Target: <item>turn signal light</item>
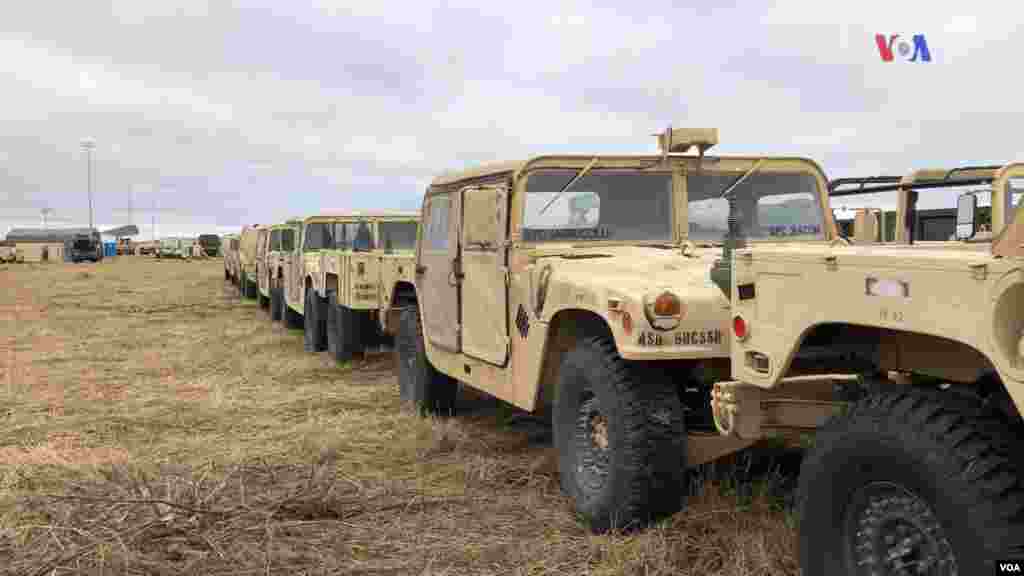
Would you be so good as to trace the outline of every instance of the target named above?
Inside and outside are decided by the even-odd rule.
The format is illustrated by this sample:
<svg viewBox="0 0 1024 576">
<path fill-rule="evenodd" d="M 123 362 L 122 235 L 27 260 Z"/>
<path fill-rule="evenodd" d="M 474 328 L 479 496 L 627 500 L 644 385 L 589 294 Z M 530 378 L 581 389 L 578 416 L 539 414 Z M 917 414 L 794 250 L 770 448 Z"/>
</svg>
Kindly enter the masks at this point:
<svg viewBox="0 0 1024 576">
<path fill-rule="evenodd" d="M 681 303 L 679 298 L 675 295 L 668 292 L 664 292 L 657 297 L 654 303 L 654 314 L 657 316 L 675 316 L 680 314 L 681 308 Z"/>
<path fill-rule="evenodd" d="M 733 330 L 735 335 L 737 339 L 741 341 L 745 340 L 748 336 L 748 328 L 746 323 L 744 319 L 738 315 L 733 318 Z"/>
</svg>

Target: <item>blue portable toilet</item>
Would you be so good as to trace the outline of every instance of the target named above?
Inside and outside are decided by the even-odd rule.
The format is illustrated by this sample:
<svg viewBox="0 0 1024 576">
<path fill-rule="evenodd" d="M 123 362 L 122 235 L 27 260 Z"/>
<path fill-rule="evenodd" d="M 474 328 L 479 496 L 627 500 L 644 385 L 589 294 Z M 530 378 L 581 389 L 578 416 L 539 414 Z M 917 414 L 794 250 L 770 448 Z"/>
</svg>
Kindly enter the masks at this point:
<svg viewBox="0 0 1024 576">
<path fill-rule="evenodd" d="M 112 257 L 117 255 L 116 248 L 116 242 L 112 241 L 104 241 L 103 243 L 104 257 Z"/>
</svg>

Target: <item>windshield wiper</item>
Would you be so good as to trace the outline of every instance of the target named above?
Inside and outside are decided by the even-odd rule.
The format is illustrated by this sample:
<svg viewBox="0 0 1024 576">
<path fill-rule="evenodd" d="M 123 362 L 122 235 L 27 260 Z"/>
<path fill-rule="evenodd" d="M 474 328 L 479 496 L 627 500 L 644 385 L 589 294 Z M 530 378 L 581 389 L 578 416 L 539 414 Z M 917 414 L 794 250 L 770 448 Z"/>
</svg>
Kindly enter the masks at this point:
<svg viewBox="0 0 1024 576">
<path fill-rule="evenodd" d="M 598 158 L 594 157 L 581 171 L 577 173 L 575 177 L 566 184 L 538 213 L 538 216 L 544 214 L 549 207 L 565 192 L 582 177 L 598 162 Z"/>
<path fill-rule="evenodd" d="M 740 184 L 758 169 L 763 163 L 765 159 L 760 159 L 747 171 L 733 182 L 720 194 L 719 198 L 724 198 L 736 188 Z"/>
</svg>

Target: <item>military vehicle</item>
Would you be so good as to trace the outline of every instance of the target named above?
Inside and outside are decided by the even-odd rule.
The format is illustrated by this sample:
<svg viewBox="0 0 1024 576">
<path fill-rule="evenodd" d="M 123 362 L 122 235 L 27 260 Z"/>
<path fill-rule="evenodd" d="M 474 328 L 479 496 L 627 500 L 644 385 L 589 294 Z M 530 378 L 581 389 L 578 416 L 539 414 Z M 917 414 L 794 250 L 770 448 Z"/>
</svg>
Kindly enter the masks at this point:
<svg viewBox="0 0 1024 576">
<path fill-rule="evenodd" d="M 130 238 L 123 237 L 117 239 L 116 250 L 116 255 L 134 255 L 136 252 L 136 247 Z"/>
<path fill-rule="evenodd" d="M 138 243 L 137 248 L 137 255 L 155 255 L 159 245 L 159 241 L 143 241 Z"/>
<path fill-rule="evenodd" d="M 786 430 L 814 432 L 813 444 L 802 462 L 798 491 L 800 562 L 804 574 L 996 574 L 995 562 L 1024 554 L 1024 470 L 1019 443 L 1024 437 L 1024 210 L 1019 196 L 1024 188 L 1024 162 L 997 167 L 918 171 L 896 183 L 899 199 L 896 244 L 876 245 L 869 238 L 858 243 L 783 245 L 759 244 L 732 251 L 731 380 L 715 383 L 711 407 L 717 429 L 726 437 L 751 441 Z M 980 184 L 991 192 L 991 235 L 979 235 L 976 191 L 958 195 L 953 241 L 916 241 L 918 195 Z M 865 187 L 869 193 L 891 190 L 893 183 Z M 742 225 L 732 234 L 742 240 Z"/>
<path fill-rule="evenodd" d="M 229 280 L 233 283 L 238 284 L 238 273 L 239 267 L 238 263 L 239 253 L 239 236 L 235 234 L 229 234 L 224 236 L 222 243 L 225 274 L 225 279 Z"/>
<path fill-rule="evenodd" d="M 257 286 L 256 297 L 260 308 L 269 308 L 269 284 L 267 281 L 269 278 L 269 269 L 267 266 L 267 256 L 268 252 L 271 226 L 267 226 L 259 229 L 257 233 L 257 243 L 255 263 L 255 275 Z"/>
<path fill-rule="evenodd" d="M 415 212 L 383 211 L 316 216 L 305 219 L 303 227 L 303 313 L 306 351 L 327 350 L 340 363 L 394 335 L 398 320 L 391 305 L 397 294 L 411 291 L 414 253 L 418 216 Z"/>
<path fill-rule="evenodd" d="M 100 232 L 93 229 L 90 233 L 75 233 L 71 240 L 71 253 L 70 260 L 75 263 L 85 261 L 97 262 L 103 259 L 104 255 Z"/>
<path fill-rule="evenodd" d="M 200 234 L 197 240 L 205 255 L 209 257 L 214 257 L 218 256 L 221 245 L 220 237 L 214 234 Z"/>
<path fill-rule="evenodd" d="M 186 260 L 191 258 L 192 254 L 192 246 L 194 242 L 192 239 L 171 237 L 161 239 L 156 251 L 156 258 L 161 259 L 179 259 Z"/>
<path fill-rule="evenodd" d="M 301 269 L 301 254 L 298 249 L 302 225 L 302 219 L 289 219 L 283 224 L 274 225 L 270 227 L 269 245 L 265 256 L 267 273 L 265 278 L 261 276 L 261 290 L 263 283 L 267 285 L 271 321 L 288 320 L 289 327 L 300 328 L 302 323 L 296 312 L 290 310 L 285 304 L 285 288 L 288 278 L 292 278 L 293 269 Z"/>
<path fill-rule="evenodd" d="M 255 299 L 258 293 L 256 270 L 257 253 L 259 233 L 265 226 L 256 225 L 252 226 L 244 226 L 240 236 L 239 259 L 239 293 L 242 298 Z"/>
<path fill-rule="evenodd" d="M 813 160 L 794 157 L 707 157 L 704 153 L 718 142 L 716 129 L 670 129 L 658 136 L 661 154 L 540 156 L 524 161 L 487 165 L 435 178 L 425 193 L 414 268 L 414 289 L 399 291 L 394 304 L 402 309 L 396 349 L 401 398 L 427 412 L 452 413 L 458 381 L 526 410 L 552 417 L 562 487 L 594 531 L 632 525 L 680 509 L 685 470 L 750 444 L 718 433 L 708 408 L 712 383 L 728 378 L 730 314 L 728 265 L 720 260 L 730 202 L 740 202 L 752 243 L 828 243 L 839 239 L 828 205 L 826 175 Z"/>
</svg>

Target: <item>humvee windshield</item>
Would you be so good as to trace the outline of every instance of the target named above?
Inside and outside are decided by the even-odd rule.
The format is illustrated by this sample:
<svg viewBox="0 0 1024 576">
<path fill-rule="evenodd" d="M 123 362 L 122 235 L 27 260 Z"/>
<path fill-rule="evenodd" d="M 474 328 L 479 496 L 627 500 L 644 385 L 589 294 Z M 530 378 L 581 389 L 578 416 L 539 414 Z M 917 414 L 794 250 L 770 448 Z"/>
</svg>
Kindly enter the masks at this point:
<svg viewBox="0 0 1024 576">
<path fill-rule="evenodd" d="M 416 222 L 381 222 L 379 225 L 379 233 L 382 247 L 385 251 L 398 250 L 414 250 L 417 231 L 417 226 Z"/>
<path fill-rule="evenodd" d="M 333 244 L 332 224 L 328 223 L 311 223 L 306 226 L 303 251 L 308 251 L 332 248 Z"/>
<path fill-rule="evenodd" d="M 586 174 L 563 193 L 558 193 L 578 174 L 577 170 L 550 169 L 531 173 L 526 184 L 526 197 L 522 230 L 523 240 L 532 242 L 598 240 L 633 242 L 672 242 L 672 174 L 652 172 L 640 173 L 633 170 L 594 170 Z"/>
<path fill-rule="evenodd" d="M 289 228 L 281 231 L 281 250 L 286 252 L 290 252 L 294 250 L 295 244 L 295 240 L 294 238 L 295 234 L 294 229 Z"/>
<path fill-rule="evenodd" d="M 334 247 L 340 250 L 367 251 L 374 250 L 376 244 L 372 229 L 368 222 L 348 222 L 336 223 L 333 230 L 334 240 Z"/>
<path fill-rule="evenodd" d="M 274 252 L 281 250 L 281 237 L 282 229 L 276 229 L 271 231 L 269 243 L 269 251 Z"/>
<path fill-rule="evenodd" d="M 822 239 L 824 232 L 823 212 L 821 207 L 817 181 L 812 174 L 803 173 L 755 172 L 730 191 L 736 198 L 740 225 L 746 239 L 766 239 L 800 237 L 804 239 Z M 728 231 L 729 203 L 721 195 L 737 179 L 738 175 L 709 172 L 687 174 L 689 238 L 695 241 L 721 242 Z"/>
</svg>

